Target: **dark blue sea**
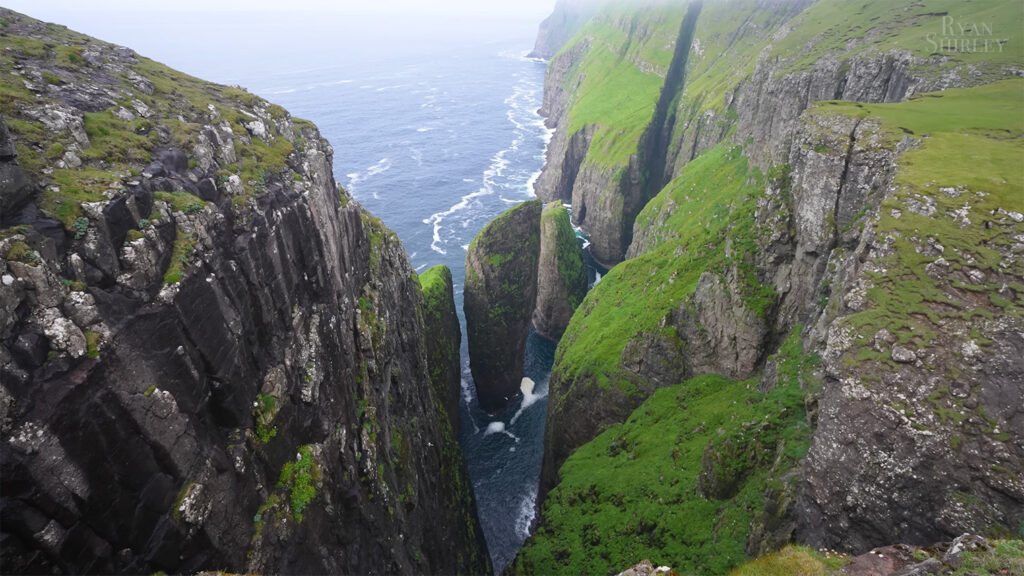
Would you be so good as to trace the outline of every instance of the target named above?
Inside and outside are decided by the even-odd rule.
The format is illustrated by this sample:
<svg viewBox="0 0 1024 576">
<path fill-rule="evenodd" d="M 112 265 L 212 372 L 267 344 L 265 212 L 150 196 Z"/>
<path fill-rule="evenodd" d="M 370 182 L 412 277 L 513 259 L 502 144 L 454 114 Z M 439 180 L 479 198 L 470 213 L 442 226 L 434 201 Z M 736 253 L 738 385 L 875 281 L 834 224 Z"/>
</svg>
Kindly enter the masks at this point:
<svg viewBox="0 0 1024 576">
<path fill-rule="evenodd" d="M 455 296 L 465 332 L 462 304 L 465 254 L 470 241 L 489 220 L 516 204 L 534 197 L 532 186 L 542 166 L 545 148 L 551 136 L 539 116 L 545 63 L 524 57 L 532 46 L 539 18 L 468 19 L 418 14 L 415 18 L 302 14 L 225 15 L 215 18 L 170 13 L 154 15 L 119 12 L 103 15 L 88 13 L 35 14 L 120 44 L 192 74 L 221 83 L 239 85 L 317 124 L 334 149 L 335 178 L 360 202 L 399 235 L 417 272 L 439 263 L 451 267 L 455 281 Z M 479 409 L 469 368 L 466 342 L 462 347 L 463 372 L 460 440 L 468 461 L 480 518 L 497 572 L 513 558 L 527 536 L 533 516 L 541 457 L 548 381 L 555 345 L 531 334 L 525 362 L 525 373 L 536 387 L 502 415 L 492 418 Z"/>
</svg>

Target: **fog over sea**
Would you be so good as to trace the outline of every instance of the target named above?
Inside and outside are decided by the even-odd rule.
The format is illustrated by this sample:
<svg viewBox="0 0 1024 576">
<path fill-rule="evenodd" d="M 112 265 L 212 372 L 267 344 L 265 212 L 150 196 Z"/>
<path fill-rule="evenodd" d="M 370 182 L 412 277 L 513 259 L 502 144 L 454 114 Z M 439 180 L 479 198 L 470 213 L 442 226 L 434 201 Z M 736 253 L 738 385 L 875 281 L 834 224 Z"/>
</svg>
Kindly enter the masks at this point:
<svg viewBox="0 0 1024 576">
<path fill-rule="evenodd" d="M 465 254 L 470 241 L 489 220 L 516 204 L 533 197 L 532 185 L 542 166 L 545 147 L 551 136 L 536 111 L 541 105 L 545 63 L 525 57 L 532 46 L 540 17 L 476 17 L 314 14 L 205 14 L 122 12 L 105 15 L 74 11 L 49 14 L 31 14 L 134 49 L 141 54 L 207 80 L 241 86 L 317 124 L 334 149 L 335 177 L 353 196 L 399 235 L 416 271 L 446 263 L 453 271 L 457 307 L 465 330 L 462 308 Z M 541 457 L 549 375 L 555 346 L 531 334 L 525 372 L 535 385 L 505 413 L 493 418 L 478 409 L 464 339 L 462 347 L 463 372 L 460 440 L 468 461 L 480 517 L 497 572 L 512 560 L 527 535 L 533 515 Z"/>
</svg>

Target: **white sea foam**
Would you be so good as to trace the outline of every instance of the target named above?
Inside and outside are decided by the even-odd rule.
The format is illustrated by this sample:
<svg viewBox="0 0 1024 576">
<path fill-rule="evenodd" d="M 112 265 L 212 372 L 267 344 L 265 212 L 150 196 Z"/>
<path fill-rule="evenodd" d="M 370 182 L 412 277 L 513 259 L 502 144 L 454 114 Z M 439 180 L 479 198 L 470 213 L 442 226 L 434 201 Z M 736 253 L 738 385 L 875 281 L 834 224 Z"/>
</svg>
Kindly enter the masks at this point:
<svg viewBox="0 0 1024 576">
<path fill-rule="evenodd" d="M 392 163 L 389 158 L 385 157 L 372 166 L 367 169 L 367 178 L 373 176 L 380 174 L 387 171 L 392 167 Z"/>
<path fill-rule="evenodd" d="M 522 538 L 529 538 L 529 531 L 535 515 L 536 501 L 536 487 L 526 494 L 521 502 L 516 515 L 515 528 L 516 534 Z"/>
<path fill-rule="evenodd" d="M 525 410 L 547 395 L 546 389 L 538 393 L 535 393 L 535 382 L 528 377 L 524 377 L 521 382 L 522 401 L 520 407 L 510 421 L 510 425 L 514 425 Z"/>
</svg>

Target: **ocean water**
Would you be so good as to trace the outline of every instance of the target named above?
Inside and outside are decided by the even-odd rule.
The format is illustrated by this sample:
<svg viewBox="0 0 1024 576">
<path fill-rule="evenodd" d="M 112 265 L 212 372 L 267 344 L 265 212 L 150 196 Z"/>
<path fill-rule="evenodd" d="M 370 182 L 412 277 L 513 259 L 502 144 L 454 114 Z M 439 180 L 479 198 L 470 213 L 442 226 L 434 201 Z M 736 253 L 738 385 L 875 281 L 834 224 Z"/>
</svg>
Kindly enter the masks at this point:
<svg viewBox="0 0 1024 576">
<path fill-rule="evenodd" d="M 453 270 L 456 302 L 465 335 L 462 307 L 465 251 L 478 231 L 494 217 L 518 203 L 530 199 L 551 135 L 536 112 L 541 104 L 545 63 L 526 58 L 542 16 L 501 19 L 418 15 L 414 18 L 304 14 L 224 14 L 218 17 L 180 13 L 66 12 L 28 14 L 52 20 L 101 38 L 135 48 L 138 52 L 200 77 L 225 84 L 237 84 L 317 124 L 334 149 L 335 177 L 354 197 L 399 235 L 417 272 L 441 263 Z M 548 381 L 555 345 L 531 334 L 524 369 L 534 386 L 526 386 L 522 399 L 495 418 L 479 410 L 469 368 L 467 344 L 462 342 L 463 375 L 459 438 L 467 459 L 481 522 L 497 573 L 512 560 L 528 534 L 533 515 L 541 461 Z"/>
</svg>

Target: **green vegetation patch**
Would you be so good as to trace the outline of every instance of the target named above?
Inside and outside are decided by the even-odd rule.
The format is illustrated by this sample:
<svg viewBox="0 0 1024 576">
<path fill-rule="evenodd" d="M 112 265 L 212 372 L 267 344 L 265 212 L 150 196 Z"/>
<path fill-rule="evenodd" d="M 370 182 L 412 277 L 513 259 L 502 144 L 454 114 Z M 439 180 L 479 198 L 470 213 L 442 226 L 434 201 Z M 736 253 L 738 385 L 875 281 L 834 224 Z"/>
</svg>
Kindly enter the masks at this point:
<svg viewBox="0 0 1024 576">
<path fill-rule="evenodd" d="M 586 25 L 562 51 L 568 51 L 585 42 L 589 43 L 586 54 L 576 62 L 565 79 L 565 85 L 575 97 L 570 109 L 568 130 L 571 135 L 589 124 L 599 126 L 592 140 L 588 160 L 607 166 L 625 165 L 630 155 L 635 154 L 641 138 L 653 116 L 668 67 L 674 53 L 674 46 L 687 5 L 666 4 L 647 7 L 642 13 L 629 6 L 615 5 L 608 7 Z M 635 31 L 641 24 L 646 32 L 641 35 Z"/>
<path fill-rule="evenodd" d="M 200 211 L 203 209 L 206 203 L 194 195 L 184 191 L 179 191 L 169 192 L 159 191 L 154 194 L 154 198 L 167 203 L 174 212 L 180 212 L 188 214 Z"/>
<path fill-rule="evenodd" d="M 744 550 L 751 524 L 762 516 L 766 491 L 780 487 L 783 471 L 795 468 L 805 456 L 812 432 L 804 418 L 804 392 L 793 382 L 783 382 L 766 396 L 758 392 L 756 380 L 738 382 L 709 374 L 655 392 L 623 424 L 612 427 L 576 451 L 560 469 L 561 481 L 545 501 L 542 524 L 515 562 L 516 573 L 605 575 L 611 567 L 630 566 L 644 559 L 673 567 L 681 573 L 723 574 L 747 559 Z M 709 463 L 714 474 L 729 476 L 733 485 L 716 499 L 703 496 Z"/>
<path fill-rule="evenodd" d="M 613 384 L 629 389 L 620 367 L 622 352 L 629 341 L 640 334 L 660 331 L 662 319 L 694 293 L 701 274 L 706 271 L 721 273 L 735 265 L 744 280 L 742 295 L 745 304 L 758 314 L 764 314 L 775 299 L 774 290 L 758 281 L 751 262 L 755 238 L 754 215 L 757 197 L 764 191 L 765 177 L 743 157 L 741 148 L 722 144 L 710 150 L 689 164 L 637 217 L 638 227 L 645 227 L 651 235 L 646 253 L 617 265 L 590 292 L 574 315 L 557 351 L 556 370 L 573 380 L 585 376 L 603 387 Z M 733 246 L 731 255 L 726 253 L 726 242 L 731 239 Z"/>
<path fill-rule="evenodd" d="M 292 516 L 296 522 L 301 523 L 303 519 L 303 513 L 311 501 L 315 498 L 317 487 L 321 481 L 321 470 L 314 458 L 312 447 L 306 444 L 297 449 L 296 460 L 287 462 L 282 468 L 277 487 L 286 491 L 288 495 Z"/>
<path fill-rule="evenodd" d="M 841 568 L 847 564 L 849 560 L 847 556 L 831 553 L 824 554 L 807 546 L 795 545 L 790 545 L 777 552 L 773 552 L 746 563 L 729 573 L 732 576 L 824 576 L 840 573 Z"/>
<path fill-rule="evenodd" d="M 845 58 L 870 50 L 884 52 L 897 50 L 910 52 L 914 57 L 945 56 L 951 60 L 931 73 L 941 73 L 942 69 L 965 64 L 986 66 L 1001 65 L 1018 65 L 1024 58 L 1024 12 L 1017 3 L 995 1 L 965 2 L 958 0 L 934 0 L 924 3 L 913 0 L 871 0 L 853 5 L 844 0 L 823 0 L 814 4 L 794 19 L 790 33 L 773 42 L 770 57 L 790 58 L 794 54 L 800 55 L 788 68 L 795 70 L 808 68 L 829 52 L 845 52 Z M 851 51 L 851 42 L 858 42 Z"/>
<path fill-rule="evenodd" d="M 175 284 L 182 280 L 184 271 L 191 261 L 191 258 L 197 244 L 196 239 L 190 235 L 185 233 L 179 228 L 177 231 L 170 263 L 164 275 L 164 284 Z"/>
<path fill-rule="evenodd" d="M 542 223 L 553 218 L 556 235 L 556 253 L 559 275 L 568 295 L 570 304 L 574 310 L 578 307 L 586 293 L 587 286 L 585 264 L 579 241 L 572 227 L 567 209 L 561 205 L 557 205 L 553 210 L 542 212 Z"/>
<path fill-rule="evenodd" d="M 991 549 L 985 550 L 965 550 L 963 554 L 963 561 L 960 567 L 951 573 L 951 576 L 970 576 L 976 574 L 991 574 L 1002 575 L 1024 574 L 1024 540 L 993 540 Z"/>
</svg>

